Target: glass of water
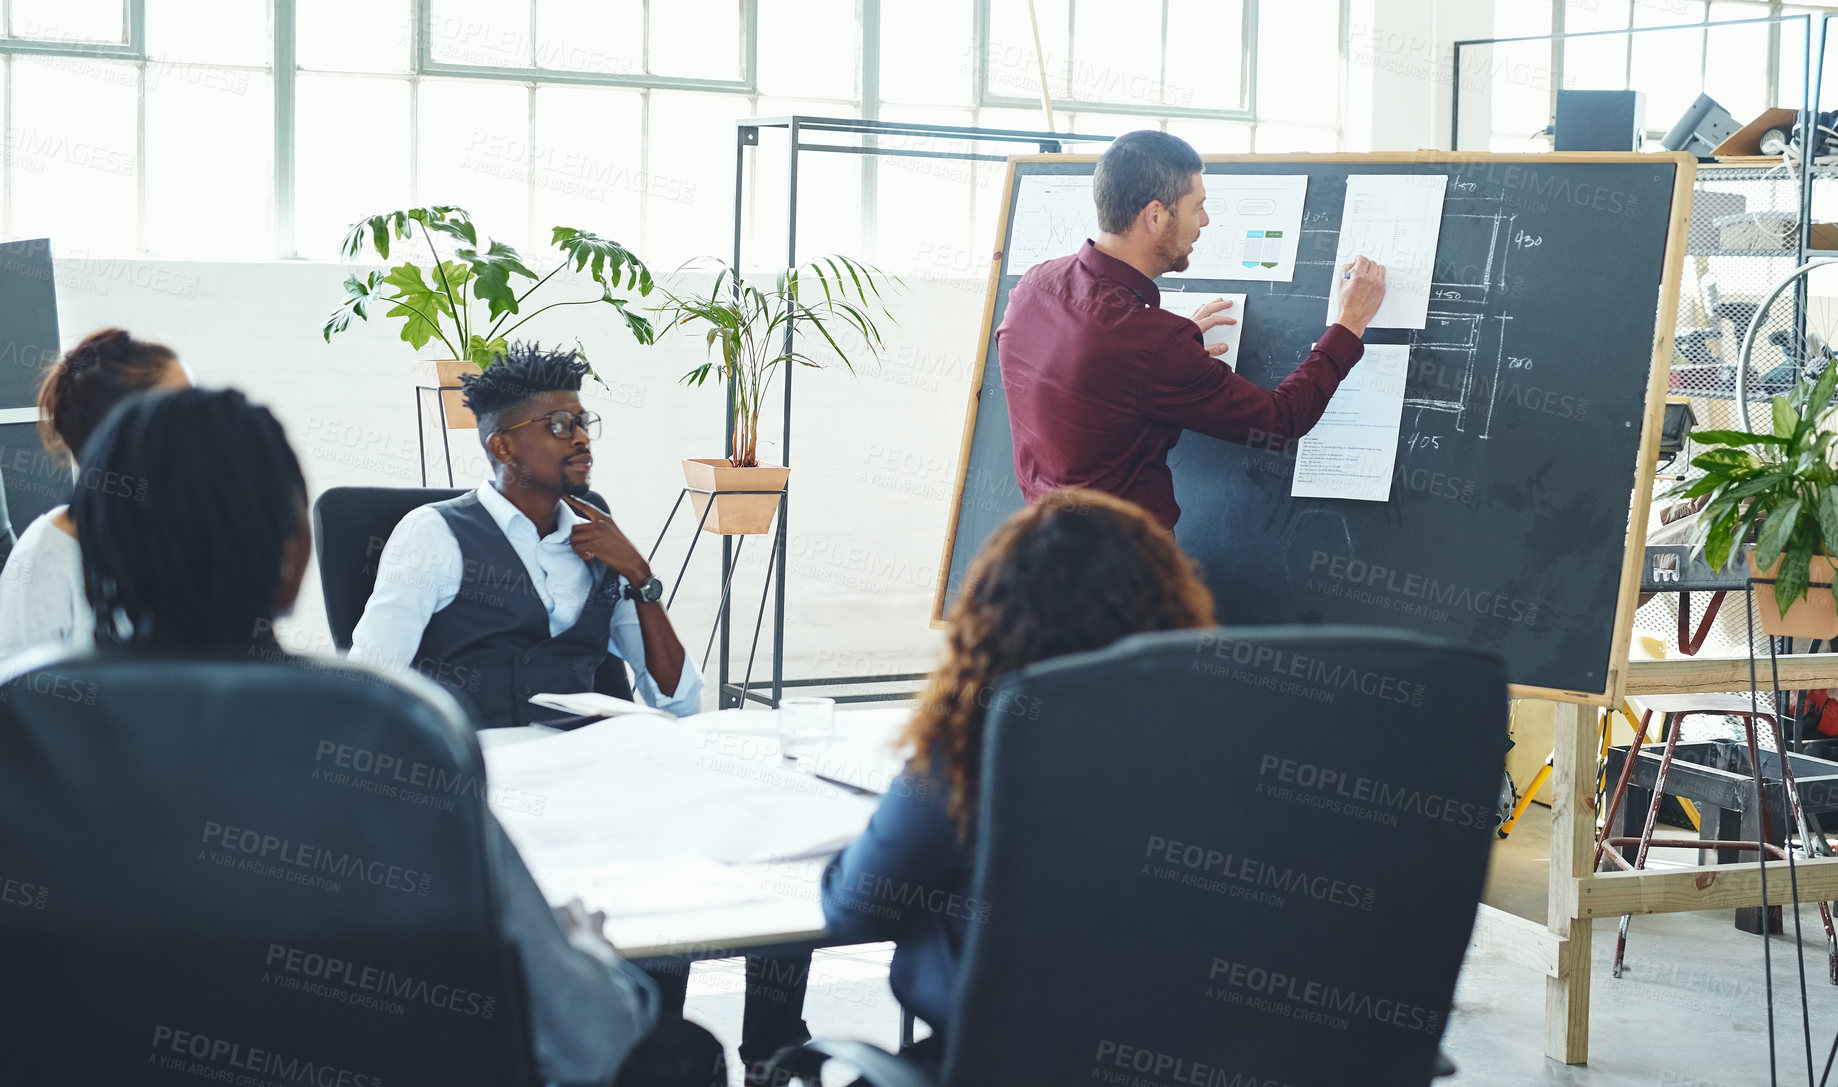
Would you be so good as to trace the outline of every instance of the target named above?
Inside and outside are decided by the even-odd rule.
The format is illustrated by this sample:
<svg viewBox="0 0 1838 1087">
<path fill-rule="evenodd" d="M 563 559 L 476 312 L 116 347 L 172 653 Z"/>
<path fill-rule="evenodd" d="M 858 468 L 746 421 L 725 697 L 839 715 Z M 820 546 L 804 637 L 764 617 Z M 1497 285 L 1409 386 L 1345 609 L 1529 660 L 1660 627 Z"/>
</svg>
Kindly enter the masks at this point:
<svg viewBox="0 0 1838 1087">
<path fill-rule="evenodd" d="M 834 736 L 834 700 L 830 698 L 797 696 L 781 698 L 778 709 L 778 731 L 782 757 L 795 763 L 801 771 L 810 772 L 815 758 Z"/>
</svg>

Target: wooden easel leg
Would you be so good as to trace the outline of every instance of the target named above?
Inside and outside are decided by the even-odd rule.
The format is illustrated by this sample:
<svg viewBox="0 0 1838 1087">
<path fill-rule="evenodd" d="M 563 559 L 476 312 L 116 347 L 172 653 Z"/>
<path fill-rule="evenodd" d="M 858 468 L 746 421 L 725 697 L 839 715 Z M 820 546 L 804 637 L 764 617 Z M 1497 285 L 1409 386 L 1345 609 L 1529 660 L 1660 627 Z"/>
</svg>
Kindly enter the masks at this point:
<svg viewBox="0 0 1838 1087">
<path fill-rule="evenodd" d="M 1559 937 L 1557 974 L 1546 979 L 1546 1055 L 1567 1064 L 1586 1064 L 1588 1053 L 1588 1018 L 1592 940 L 1590 921 L 1572 918 L 1572 881 L 1590 875 L 1595 838 L 1595 797 L 1598 709 L 1560 702 L 1556 707 L 1554 726 L 1553 818 L 1550 845 L 1550 881 L 1547 902 L 1547 927 Z"/>
</svg>

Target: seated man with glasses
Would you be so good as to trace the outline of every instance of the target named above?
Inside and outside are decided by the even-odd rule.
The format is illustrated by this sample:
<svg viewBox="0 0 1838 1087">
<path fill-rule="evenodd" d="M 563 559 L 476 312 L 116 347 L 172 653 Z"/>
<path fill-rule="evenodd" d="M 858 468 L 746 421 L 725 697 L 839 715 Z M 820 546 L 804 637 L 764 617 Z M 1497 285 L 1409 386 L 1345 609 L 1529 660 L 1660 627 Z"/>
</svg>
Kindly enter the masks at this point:
<svg viewBox="0 0 1838 1087">
<path fill-rule="evenodd" d="M 482 728 L 523 725 L 556 715 L 528 703 L 533 693 L 593 691 L 596 672 L 609 652 L 632 666 L 635 692 L 648 705 L 680 715 L 699 713 L 703 678 L 676 636 L 661 600 L 664 588 L 642 555 L 607 514 L 584 501 L 593 460 L 589 442 L 599 436 L 599 416 L 584 411 L 578 394 L 587 368 L 572 351 L 515 344 L 482 374 L 463 378 L 465 403 L 476 415 L 493 477 L 463 496 L 413 510 L 395 528 L 381 556 L 375 588 L 355 629 L 350 658 L 389 668 L 413 667 L 472 707 Z"/>
<path fill-rule="evenodd" d="M 528 724 L 544 715 L 527 701 L 533 693 L 593 691 L 596 670 L 610 651 L 633 667 L 636 692 L 647 704 L 682 716 L 699 712 L 702 677 L 680 644 L 661 602 L 664 587 L 609 515 L 584 502 L 600 420 L 583 409 L 578 393 L 587 368 L 572 352 L 515 345 L 481 375 L 463 378 L 465 403 L 475 414 L 494 476 L 471 493 L 412 511 L 395 528 L 381 557 L 376 587 L 354 632 L 351 658 L 388 667 L 412 666 L 474 706 L 482 728 Z M 765 1057 L 810 1037 L 801 1016 L 811 958 L 807 954 L 780 960 L 749 956 L 740 1056 L 748 1064 L 747 1083 L 756 1082 Z M 654 970 L 666 1018 L 681 1017 L 689 971 L 680 966 Z"/>
</svg>

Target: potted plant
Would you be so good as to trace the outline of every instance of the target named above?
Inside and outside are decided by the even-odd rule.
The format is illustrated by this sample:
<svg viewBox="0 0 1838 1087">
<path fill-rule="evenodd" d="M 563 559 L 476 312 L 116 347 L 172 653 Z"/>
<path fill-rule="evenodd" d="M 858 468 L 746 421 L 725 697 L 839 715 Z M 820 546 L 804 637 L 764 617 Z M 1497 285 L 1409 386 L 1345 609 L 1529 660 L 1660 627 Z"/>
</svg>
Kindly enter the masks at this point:
<svg viewBox="0 0 1838 1087">
<path fill-rule="evenodd" d="M 786 364 L 820 368 L 821 363 L 786 340 L 788 335 L 818 336 L 853 373 L 855 364 L 837 338 L 857 336 L 870 356 L 878 357 L 884 345 L 874 314 L 892 318 L 880 300 L 880 270 L 843 256 L 831 255 L 776 273 L 771 290 L 762 290 L 725 263 L 711 258 L 690 264 L 715 267 L 715 280 L 706 293 L 680 296 L 665 289 L 666 302 L 656 309 L 671 326 L 706 325 L 707 361 L 682 376 L 684 385 L 701 386 L 712 376 L 725 379 L 731 391 L 731 457 L 684 459 L 685 479 L 705 531 L 724 535 L 764 533 L 769 527 L 790 473 L 788 467 L 758 463 L 759 416 L 776 370 Z M 737 495 L 732 491 L 780 493 Z M 704 514 L 712 496 L 715 511 Z"/>
<path fill-rule="evenodd" d="M 1838 386 L 1838 365 L 1829 365 L 1814 383 L 1803 382 L 1771 401 L 1771 430 L 1763 434 L 1731 429 L 1693 432 L 1692 439 L 1712 447 L 1690 462 L 1705 475 L 1674 490 L 1677 495 L 1705 500 L 1693 541 L 1713 568 L 1722 569 L 1738 548 L 1753 542 L 1748 558 L 1763 626 L 1770 634 L 1812 638 L 1838 637 L 1838 608 L 1834 608 L 1832 544 L 1838 540 L 1838 474 L 1833 465 L 1833 432 L 1821 427 Z"/>
<path fill-rule="evenodd" d="M 552 243 L 563 259 L 554 269 L 539 277 L 511 246 L 493 239 L 481 250 L 477 228 L 465 210 L 454 206 L 434 206 L 386 212 L 351 225 L 340 248 L 345 260 L 357 259 L 368 248 L 387 261 L 394 241 L 413 242 L 417 234 L 431 262 L 426 266 L 413 262 L 345 279 L 346 297 L 321 328 L 325 339 L 348 328 L 353 317 L 367 321 L 372 306 L 387 306 L 384 317 L 402 319 L 400 338 L 419 351 L 438 339 L 447 357 L 434 362 L 438 386 L 453 390 L 464 372 L 480 372 L 505 350 L 510 334 L 536 315 L 559 306 L 604 303 L 618 310 L 637 342 L 649 345 L 654 337 L 649 319 L 628 309 L 628 300 L 614 291 L 648 295 L 653 287 L 652 275 L 637 256 L 617 242 L 573 227 L 553 227 Z M 570 267 L 578 284 L 582 271 L 597 291 L 582 297 L 552 301 L 524 313 L 529 296 Z M 477 426 L 459 391 L 442 392 L 447 427 L 456 429 Z M 436 242 L 435 234 L 451 239 L 451 254 L 444 259 Z"/>
</svg>

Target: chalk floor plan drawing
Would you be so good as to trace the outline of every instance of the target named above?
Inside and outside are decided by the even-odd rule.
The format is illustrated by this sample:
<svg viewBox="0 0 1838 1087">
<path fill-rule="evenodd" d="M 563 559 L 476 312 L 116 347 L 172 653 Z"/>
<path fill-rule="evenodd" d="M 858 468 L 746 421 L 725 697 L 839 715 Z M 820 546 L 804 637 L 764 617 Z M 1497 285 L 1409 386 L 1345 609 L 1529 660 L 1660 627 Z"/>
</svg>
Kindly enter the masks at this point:
<svg viewBox="0 0 1838 1087">
<path fill-rule="evenodd" d="M 1488 312 L 1505 274 L 1512 249 L 1537 244 L 1537 239 L 1516 230 L 1515 217 L 1504 209 L 1504 193 L 1483 198 L 1459 183 L 1451 186 L 1444 215 L 1443 252 L 1474 246 L 1479 236 L 1487 237 L 1485 258 L 1463 265 L 1438 257 L 1432 282 L 1426 328 L 1409 332 L 1410 375 L 1405 402 L 1407 413 L 1420 422 L 1425 412 L 1447 414 L 1455 432 L 1485 439 L 1490 436 L 1496 397 L 1505 372 L 1513 360 L 1505 348 L 1511 314 Z M 1304 234 L 1338 234 L 1337 226 L 1304 226 Z"/>
</svg>

